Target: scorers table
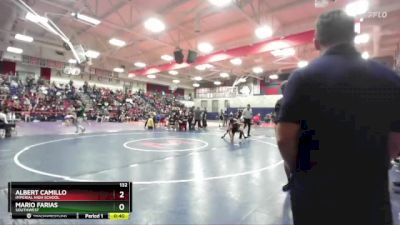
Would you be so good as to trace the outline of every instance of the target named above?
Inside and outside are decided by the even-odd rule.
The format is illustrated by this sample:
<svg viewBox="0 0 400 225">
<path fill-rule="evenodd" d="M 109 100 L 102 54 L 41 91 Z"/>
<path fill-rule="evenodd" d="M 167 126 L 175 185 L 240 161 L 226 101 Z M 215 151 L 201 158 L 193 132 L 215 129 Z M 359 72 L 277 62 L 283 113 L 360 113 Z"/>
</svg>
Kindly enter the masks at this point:
<svg viewBox="0 0 400 225">
<path fill-rule="evenodd" d="M 122 220 L 128 220 L 129 216 L 132 211 L 132 200 L 131 196 L 132 192 L 132 182 L 8 182 L 8 209 L 13 219 L 99 219 Z"/>
</svg>

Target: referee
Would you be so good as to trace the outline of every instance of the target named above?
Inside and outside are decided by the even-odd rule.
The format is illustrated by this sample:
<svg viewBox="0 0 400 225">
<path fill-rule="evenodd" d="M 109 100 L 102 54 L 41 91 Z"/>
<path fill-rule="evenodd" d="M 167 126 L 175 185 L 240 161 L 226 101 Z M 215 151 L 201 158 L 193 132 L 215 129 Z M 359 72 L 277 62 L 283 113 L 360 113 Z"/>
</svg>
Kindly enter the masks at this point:
<svg viewBox="0 0 400 225">
<path fill-rule="evenodd" d="M 243 110 L 243 115 L 242 113 L 244 120 L 244 127 L 243 129 L 247 128 L 246 127 L 247 125 L 248 129 L 247 136 L 248 137 L 252 136 L 250 134 L 251 125 L 252 115 L 252 109 L 250 108 L 250 104 L 248 104 L 246 109 Z"/>
</svg>

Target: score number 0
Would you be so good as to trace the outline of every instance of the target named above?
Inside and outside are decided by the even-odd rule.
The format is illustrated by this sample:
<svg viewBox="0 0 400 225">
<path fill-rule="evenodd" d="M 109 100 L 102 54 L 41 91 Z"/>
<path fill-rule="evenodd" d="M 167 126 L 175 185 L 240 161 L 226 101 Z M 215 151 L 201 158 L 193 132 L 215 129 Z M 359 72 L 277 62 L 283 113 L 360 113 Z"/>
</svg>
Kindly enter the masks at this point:
<svg viewBox="0 0 400 225">
<path fill-rule="evenodd" d="M 124 199 L 125 198 L 125 194 L 124 191 L 119 191 L 119 197 L 120 199 Z M 119 210 L 123 211 L 125 209 L 125 205 L 122 203 L 120 204 L 119 205 Z M 128 186 L 128 184 L 126 183 L 120 183 L 120 187 L 127 188 Z"/>
</svg>

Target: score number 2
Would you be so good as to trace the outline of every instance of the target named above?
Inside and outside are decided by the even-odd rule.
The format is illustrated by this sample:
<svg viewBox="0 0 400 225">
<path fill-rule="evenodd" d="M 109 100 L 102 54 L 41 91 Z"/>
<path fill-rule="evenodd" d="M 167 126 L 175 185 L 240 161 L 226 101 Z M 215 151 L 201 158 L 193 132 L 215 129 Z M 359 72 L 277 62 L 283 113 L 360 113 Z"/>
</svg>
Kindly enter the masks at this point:
<svg viewBox="0 0 400 225">
<path fill-rule="evenodd" d="M 119 191 L 119 198 L 121 199 L 125 199 L 125 192 L 123 191 Z M 125 209 L 125 204 L 121 203 L 120 205 L 119 203 L 119 210 L 122 211 Z M 123 188 L 128 188 L 128 184 L 126 183 L 120 183 L 120 187 Z"/>
<path fill-rule="evenodd" d="M 119 197 L 120 199 L 124 199 L 125 198 L 125 194 L 124 191 L 120 191 L 119 193 Z M 120 203 L 118 207 L 120 211 L 123 211 L 125 208 L 125 204 L 121 203 Z"/>
</svg>

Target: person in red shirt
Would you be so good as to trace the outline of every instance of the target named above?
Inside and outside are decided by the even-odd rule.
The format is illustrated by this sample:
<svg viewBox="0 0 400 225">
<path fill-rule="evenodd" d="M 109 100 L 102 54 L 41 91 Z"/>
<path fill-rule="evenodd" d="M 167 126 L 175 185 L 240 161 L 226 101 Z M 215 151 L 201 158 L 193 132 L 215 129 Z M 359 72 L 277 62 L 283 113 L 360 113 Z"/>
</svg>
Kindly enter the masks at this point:
<svg viewBox="0 0 400 225">
<path fill-rule="evenodd" d="M 253 123 L 259 126 L 261 123 L 261 118 L 260 114 L 258 114 L 254 116 L 253 119 Z"/>
</svg>

